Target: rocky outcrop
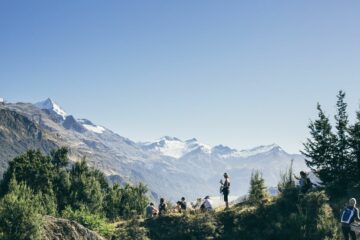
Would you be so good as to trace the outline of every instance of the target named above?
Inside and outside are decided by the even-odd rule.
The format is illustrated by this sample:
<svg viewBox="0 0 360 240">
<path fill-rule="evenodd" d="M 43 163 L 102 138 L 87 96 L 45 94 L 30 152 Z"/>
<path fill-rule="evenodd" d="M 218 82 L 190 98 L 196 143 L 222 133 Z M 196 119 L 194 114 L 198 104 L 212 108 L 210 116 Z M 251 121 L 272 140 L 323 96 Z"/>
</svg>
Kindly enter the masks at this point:
<svg viewBox="0 0 360 240">
<path fill-rule="evenodd" d="M 97 233 L 86 228 L 77 222 L 65 219 L 50 217 L 52 216 L 44 216 L 44 240 L 106 240 L 102 237 L 97 234 Z"/>
</svg>

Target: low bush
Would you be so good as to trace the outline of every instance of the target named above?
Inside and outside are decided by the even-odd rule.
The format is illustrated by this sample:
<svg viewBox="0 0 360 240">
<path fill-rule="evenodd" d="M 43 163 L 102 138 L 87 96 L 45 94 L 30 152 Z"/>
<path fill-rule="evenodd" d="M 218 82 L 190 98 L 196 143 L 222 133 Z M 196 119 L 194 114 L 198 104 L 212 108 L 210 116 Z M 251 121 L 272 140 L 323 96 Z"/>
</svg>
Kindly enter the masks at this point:
<svg viewBox="0 0 360 240">
<path fill-rule="evenodd" d="M 72 210 L 69 206 L 64 209 L 62 213 L 62 217 L 68 219 L 73 220 L 98 233 L 102 236 L 108 238 L 109 238 L 113 235 L 115 231 L 115 227 L 111 224 L 107 222 L 107 219 L 103 216 L 99 214 L 96 214 L 92 213 L 86 208 L 83 206 L 76 210 Z"/>
</svg>

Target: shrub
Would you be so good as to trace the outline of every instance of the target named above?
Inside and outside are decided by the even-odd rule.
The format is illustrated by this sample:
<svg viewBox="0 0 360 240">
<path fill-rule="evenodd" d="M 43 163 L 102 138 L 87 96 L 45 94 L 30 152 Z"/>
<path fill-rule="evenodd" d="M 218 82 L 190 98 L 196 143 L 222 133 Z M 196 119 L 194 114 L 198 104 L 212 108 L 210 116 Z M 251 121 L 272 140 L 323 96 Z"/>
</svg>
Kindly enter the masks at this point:
<svg viewBox="0 0 360 240">
<path fill-rule="evenodd" d="M 207 239 L 215 239 L 221 235 L 222 228 L 219 225 L 214 213 L 201 213 L 193 215 L 188 214 L 186 215 L 168 215 L 159 217 L 154 219 L 150 219 L 146 221 L 145 225 L 149 230 L 149 235 L 151 239 L 190 239 L 194 240 Z"/>
<path fill-rule="evenodd" d="M 143 226 L 141 226 L 141 224 L 139 220 L 135 218 L 126 223 L 119 226 L 115 236 L 114 235 L 113 240 L 150 240 L 147 235 L 148 234 L 148 230 Z"/>
<path fill-rule="evenodd" d="M 115 184 L 107 191 L 104 202 L 104 206 L 107 217 L 113 220 L 118 217 L 127 218 L 132 218 L 136 215 L 143 215 L 146 206 L 149 201 L 148 197 L 146 196 L 147 190 L 146 186 L 142 184 L 136 185 L 135 186 L 127 184 L 125 187 L 121 187 L 117 184 Z"/>
<path fill-rule="evenodd" d="M 250 183 L 250 188 L 249 193 L 248 202 L 253 205 L 260 205 L 264 204 L 269 195 L 266 188 L 264 179 L 259 171 L 256 171 L 252 173 Z"/>
<path fill-rule="evenodd" d="M 73 220 L 94 231 L 105 237 L 109 238 L 114 234 L 115 230 L 115 229 L 112 225 L 107 222 L 105 217 L 99 214 L 95 213 L 91 213 L 86 207 L 82 206 L 78 209 L 76 210 L 72 210 L 68 205 L 62 213 L 62 217 L 68 219 Z"/>
<path fill-rule="evenodd" d="M 41 213 L 45 212 L 41 205 L 41 198 L 39 195 L 35 195 L 31 189 L 22 183 L 18 184 L 14 179 L 10 181 L 9 191 L 0 202 L 0 232 L 2 232 L 1 239 L 15 240 L 23 240 L 34 239 L 32 240 L 42 239 L 42 231 L 43 225 Z"/>
</svg>

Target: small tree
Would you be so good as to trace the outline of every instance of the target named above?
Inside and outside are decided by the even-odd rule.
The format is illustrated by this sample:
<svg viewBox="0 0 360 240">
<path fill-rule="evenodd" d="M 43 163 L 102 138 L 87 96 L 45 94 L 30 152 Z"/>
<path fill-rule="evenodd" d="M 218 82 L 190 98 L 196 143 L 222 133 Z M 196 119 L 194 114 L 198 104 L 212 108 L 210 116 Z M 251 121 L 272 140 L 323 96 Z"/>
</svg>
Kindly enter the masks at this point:
<svg viewBox="0 0 360 240">
<path fill-rule="evenodd" d="M 290 166 L 286 172 L 280 174 L 280 179 L 281 179 L 279 183 L 278 184 L 278 189 L 280 193 L 282 193 L 286 190 L 295 188 L 295 184 L 293 172 L 293 160 L 291 160 L 291 162 Z"/>
<path fill-rule="evenodd" d="M 4 174 L 3 180 L 1 182 L 0 191 L 1 195 L 5 195 L 9 189 L 9 184 L 12 177 L 15 177 L 18 182 L 24 182 L 29 187 L 36 193 L 41 192 L 45 194 L 52 189 L 52 180 L 54 173 L 54 167 L 51 161 L 51 158 L 42 154 L 39 150 L 30 150 L 25 153 L 15 158 L 9 162 L 9 166 L 7 170 Z"/>
<path fill-rule="evenodd" d="M 253 204 L 254 205 L 262 205 L 266 199 L 267 198 L 269 197 L 266 186 L 265 187 L 265 182 L 260 172 L 258 171 L 256 171 L 252 173 L 250 182 L 249 199 L 248 198 L 249 203 Z"/>
<path fill-rule="evenodd" d="M 106 181 L 105 179 L 99 180 L 101 178 L 105 178 L 104 175 L 100 175 L 99 172 L 89 167 L 88 166 L 86 160 L 82 159 L 80 162 L 76 162 L 73 166 L 70 172 L 70 180 L 71 184 L 70 191 L 70 203 L 73 209 L 78 209 L 82 206 L 86 206 L 86 208 L 93 212 L 101 212 L 103 209 L 103 201 L 105 194 L 105 190 L 102 185 Z"/>
<path fill-rule="evenodd" d="M 22 183 L 18 184 L 14 178 L 10 183 L 9 191 L 0 202 L 0 233 L 3 233 L 2 239 L 11 240 L 15 239 L 18 240 L 23 240 L 34 239 L 32 240 L 42 239 L 42 231 L 43 225 L 41 213 L 44 213 L 39 195 L 35 195 L 31 189 Z"/>
<path fill-rule="evenodd" d="M 338 225 L 338 223 L 334 217 L 332 210 L 328 203 L 328 198 L 324 191 L 319 192 L 312 192 L 307 194 L 300 202 L 299 211 L 298 215 L 301 215 L 303 220 L 301 231 L 305 239 L 313 240 L 322 239 L 340 239 Z"/>
</svg>

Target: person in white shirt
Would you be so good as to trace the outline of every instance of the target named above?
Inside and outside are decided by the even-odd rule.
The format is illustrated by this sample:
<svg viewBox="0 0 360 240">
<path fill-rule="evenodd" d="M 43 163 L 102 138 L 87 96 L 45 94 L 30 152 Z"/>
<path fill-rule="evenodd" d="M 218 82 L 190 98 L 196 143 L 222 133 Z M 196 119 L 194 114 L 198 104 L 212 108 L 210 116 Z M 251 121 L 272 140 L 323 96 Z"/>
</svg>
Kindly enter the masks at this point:
<svg viewBox="0 0 360 240">
<path fill-rule="evenodd" d="M 200 209 L 203 211 L 209 211 L 213 209 L 213 205 L 212 201 L 211 201 L 209 196 L 206 196 L 204 199 L 204 201 L 201 206 Z"/>
</svg>

